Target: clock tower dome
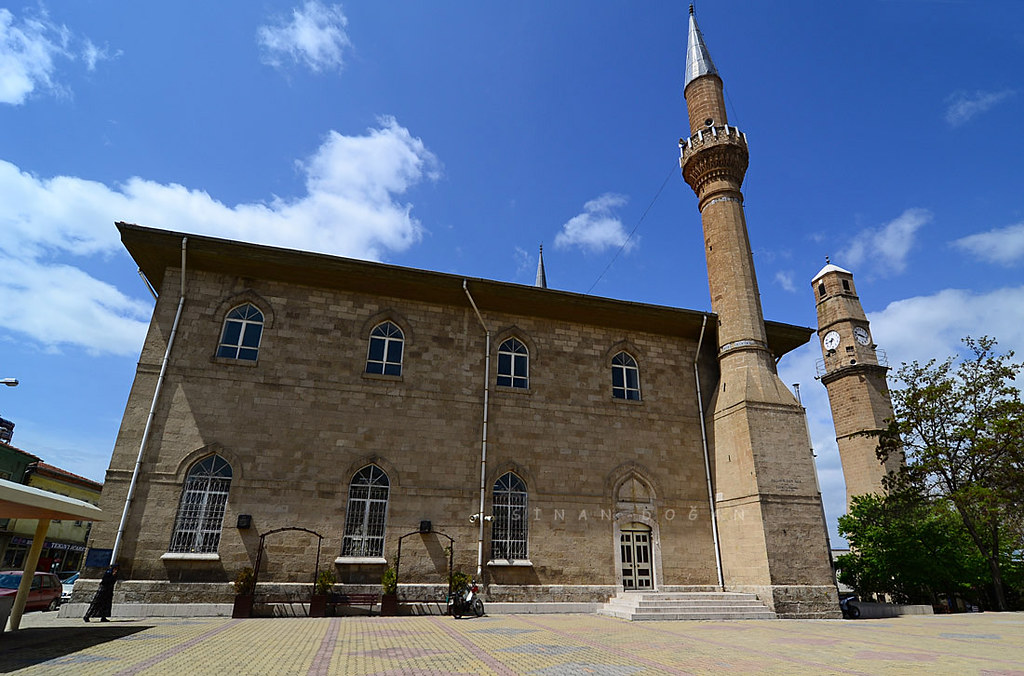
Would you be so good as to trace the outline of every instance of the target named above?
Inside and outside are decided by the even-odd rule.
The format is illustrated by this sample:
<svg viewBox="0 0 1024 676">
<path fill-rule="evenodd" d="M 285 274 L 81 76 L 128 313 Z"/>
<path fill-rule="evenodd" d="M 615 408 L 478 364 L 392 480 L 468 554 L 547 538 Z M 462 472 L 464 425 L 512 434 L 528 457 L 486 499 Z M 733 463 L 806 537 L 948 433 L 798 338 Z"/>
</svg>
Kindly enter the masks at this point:
<svg viewBox="0 0 1024 676">
<path fill-rule="evenodd" d="M 884 429 L 894 415 L 886 380 L 888 368 L 884 354 L 877 349 L 872 337 L 869 324 L 855 290 L 852 273 L 829 262 L 812 280 L 816 300 L 819 336 L 823 357 L 818 369 L 820 380 L 827 388 L 846 485 L 848 510 L 854 496 L 871 493 L 882 494 L 884 490 L 882 480 L 888 472 L 898 470 L 903 458 L 894 454 L 883 464 L 876 456 L 878 438 L 869 434 Z"/>
</svg>

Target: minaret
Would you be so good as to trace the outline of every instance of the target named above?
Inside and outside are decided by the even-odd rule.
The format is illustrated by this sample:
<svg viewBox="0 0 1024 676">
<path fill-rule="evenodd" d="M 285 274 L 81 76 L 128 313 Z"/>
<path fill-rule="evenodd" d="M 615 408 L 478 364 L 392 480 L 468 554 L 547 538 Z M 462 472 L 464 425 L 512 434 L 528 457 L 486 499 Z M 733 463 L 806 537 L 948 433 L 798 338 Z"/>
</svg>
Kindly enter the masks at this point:
<svg viewBox="0 0 1024 676">
<path fill-rule="evenodd" d="M 690 137 L 680 140 L 682 174 L 699 199 L 712 307 L 718 318 L 718 355 L 720 378 L 711 407 L 717 522 L 720 535 L 723 575 L 727 590 L 755 592 L 782 617 L 838 617 L 838 601 L 830 567 L 820 497 L 816 491 L 814 468 L 803 408 L 778 377 L 768 346 L 744 212 L 741 186 L 748 163 L 747 136 L 727 120 L 723 94 L 723 83 L 709 55 L 691 6 L 684 94 L 689 115 Z"/>
<path fill-rule="evenodd" d="M 821 342 L 823 360 L 819 366 L 820 380 L 827 388 L 845 480 L 848 510 L 854 496 L 872 493 L 881 494 L 885 492 L 882 480 L 888 472 L 898 470 L 903 460 L 902 455 L 891 455 L 884 464 L 877 457 L 878 438 L 870 433 L 885 429 L 894 414 L 886 380 L 887 367 L 883 354 L 881 359 L 871 335 L 869 323 L 856 293 L 852 273 L 826 261 L 827 265 L 811 280 L 816 300 L 819 338 Z"/>
<path fill-rule="evenodd" d="M 538 264 L 536 276 L 535 286 L 541 288 L 547 288 L 546 277 L 543 260 L 543 246 L 540 245 Z"/>
</svg>

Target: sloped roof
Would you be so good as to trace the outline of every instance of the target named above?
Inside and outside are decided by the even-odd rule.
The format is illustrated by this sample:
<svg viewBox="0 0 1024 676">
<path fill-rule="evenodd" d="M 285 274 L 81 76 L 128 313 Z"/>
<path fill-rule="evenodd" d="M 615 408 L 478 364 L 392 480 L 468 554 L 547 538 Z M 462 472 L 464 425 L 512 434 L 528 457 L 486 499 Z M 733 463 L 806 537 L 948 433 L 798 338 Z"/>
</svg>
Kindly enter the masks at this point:
<svg viewBox="0 0 1024 676">
<path fill-rule="evenodd" d="M 852 275 L 852 272 L 851 272 L 833 264 L 829 263 L 820 270 L 812 279 L 811 284 L 815 283 L 818 279 L 827 274 L 833 272 L 838 272 Z"/>
<path fill-rule="evenodd" d="M 717 315 L 711 313 L 647 304 L 430 271 L 211 237 L 156 229 L 118 221 L 122 242 L 154 288 L 161 290 L 167 270 L 180 268 L 182 237 L 188 237 L 186 265 L 189 269 L 414 300 L 469 308 L 463 285 L 466 281 L 478 307 L 482 310 L 698 339 L 704 319 L 708 318 L 705 342 L 714 345 L 716 340 Z M 770 350 L 779 357 L 806 343 L 815 330 L 809 328 L 765 321 Z"/>
</svg>

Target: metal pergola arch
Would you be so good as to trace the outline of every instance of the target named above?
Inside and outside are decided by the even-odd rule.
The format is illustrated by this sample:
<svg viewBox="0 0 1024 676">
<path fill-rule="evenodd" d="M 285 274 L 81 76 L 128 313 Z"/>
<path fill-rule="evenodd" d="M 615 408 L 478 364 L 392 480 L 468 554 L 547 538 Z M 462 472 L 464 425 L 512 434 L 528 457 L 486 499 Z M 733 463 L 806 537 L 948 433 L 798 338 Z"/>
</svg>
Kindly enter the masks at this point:
<svg viewBox="0 0 1024 676">
<path fill-rule="evenodd" d="M 406 534 L 399 537 L 398 542 L 398 549 L 395 564 L 395 572 L 396 594 L 397 592 L 397 586 L 400 580 L 399 574 L 400 570 L 402 544 L 403 540 L 414 535 L 437 535 L 449 539 L 447 580 L 448 590 L 447 598 L 451 598 L 452 588 L 452 578 L 454 547 L 454 538 L 442 532 L 431 529 L 427 530 L 420 529 Z"/>
<path fill-rule="evenodd" d="M 260 566 L 262 561 L 265 543 L 266 538 L 270 535 L 286 531 L 298 531 L 308 533 L 317 537 L 317 551 L 315 565 L 315 571 L 313 579 L 313 590 L 315 591 L 316 582 L 319 576 L 319 563 L 323 536 L 315 531 L 306 528 L 298 527 L 282 527 L 260 534 L 260 541 L 254 568 L 253 581 L 253 591 L 255 594 L 258 580 Z"/>
</svg>

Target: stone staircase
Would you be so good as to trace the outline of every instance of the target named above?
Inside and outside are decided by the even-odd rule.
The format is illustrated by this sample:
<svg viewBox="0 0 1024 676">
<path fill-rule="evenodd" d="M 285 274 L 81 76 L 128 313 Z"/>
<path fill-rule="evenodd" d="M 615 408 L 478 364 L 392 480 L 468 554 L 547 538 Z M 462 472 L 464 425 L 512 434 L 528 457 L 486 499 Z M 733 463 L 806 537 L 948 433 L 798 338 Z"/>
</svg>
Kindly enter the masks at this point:
<svg viewBox="0 0 1024 676">
<path fill-rule="evenodd" d="M 636 621 L 665 620 L 719 620 L 776 619 L 776 615 L 752 594 L 725 592 L 678 592 L 664 593 L 620 592 L 598 610 L 598 614 Z"/>
</svg>

